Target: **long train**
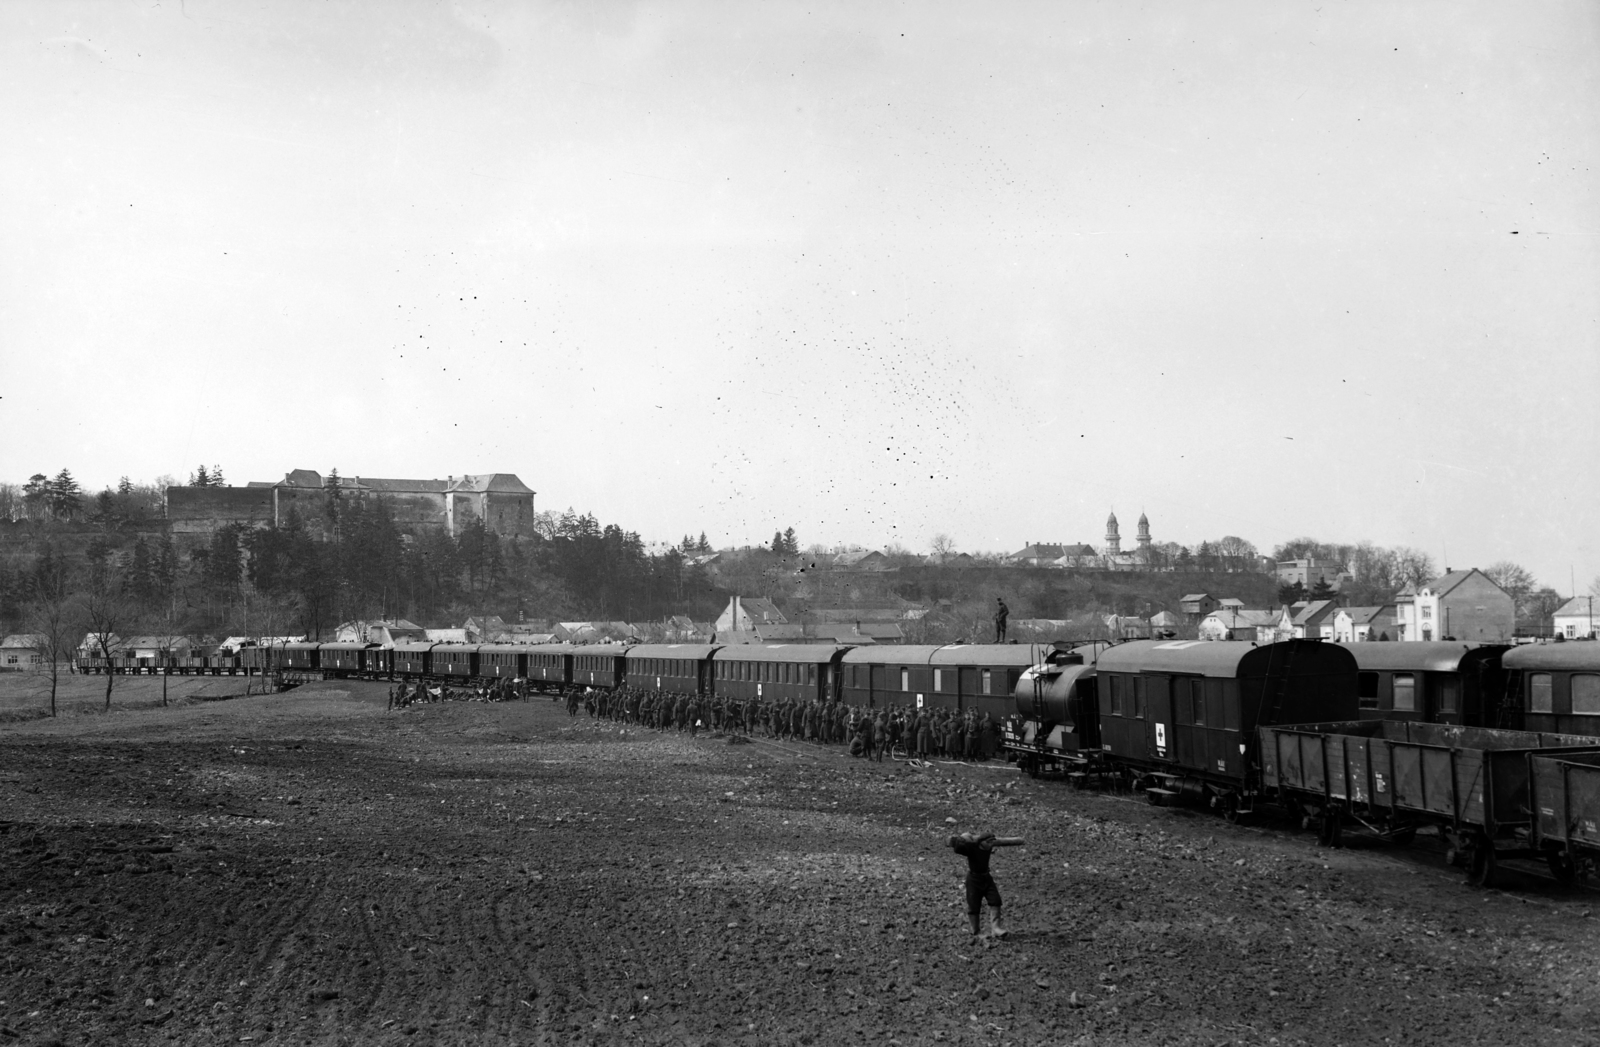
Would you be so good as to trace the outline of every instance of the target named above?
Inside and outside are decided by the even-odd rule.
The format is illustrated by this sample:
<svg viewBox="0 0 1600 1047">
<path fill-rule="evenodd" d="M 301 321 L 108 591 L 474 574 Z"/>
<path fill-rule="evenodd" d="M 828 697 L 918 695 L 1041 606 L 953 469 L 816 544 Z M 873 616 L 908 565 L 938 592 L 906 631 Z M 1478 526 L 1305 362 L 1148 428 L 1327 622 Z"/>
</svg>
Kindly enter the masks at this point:
<svg viewBox="0 0 1600 1047">
<path fill-rule="evenodd" d="M 1059 771 L 1079 783 L 1112 777 L 1143 791 L 1153 803 L 1196 803 L 1235 817 L 1268 802 L 1320 826 L 1325 843 L 1337 843 L 1347 825 L 1362 825 L 1394 840 L 1407 840 L 1421 827 L 1437 828 L 1477 883 L 1490 880 L 1501 857 L 1543 857 L 1563 880 L 1600 861 L 1600 642 L 1508 646 L 1436 642 L 1338 644 L 1291 639 L 1281 642 L 1135 641 L 1111 644 L 893 646 L 657 644 L 554 645 L 294 643 L 249 649 L 202 664 L 86 660 L 85 671 L 269 672 L 296 678 L 476 681 L 519 678 L 542 690 L 635 688 L 745 699 L 842 701 L 856 706 L 976 710 L 1002 721 L 1006 753 L 1032 775 Z"/>
</svg>

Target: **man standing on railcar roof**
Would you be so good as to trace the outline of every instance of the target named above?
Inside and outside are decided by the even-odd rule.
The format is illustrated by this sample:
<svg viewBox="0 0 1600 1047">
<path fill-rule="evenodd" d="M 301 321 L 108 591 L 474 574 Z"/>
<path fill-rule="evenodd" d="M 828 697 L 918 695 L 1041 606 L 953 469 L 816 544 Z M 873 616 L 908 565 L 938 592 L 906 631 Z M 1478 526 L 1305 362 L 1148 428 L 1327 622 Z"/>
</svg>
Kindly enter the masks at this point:
<svg viewBox="0 0 1600 1047">
<path fill-rule="evenodd" d="M 994 620 L 996 633 L 995 642 L 1002 643 L 1006 641 L 1007 625 L 1009 610 L 1003 599 L 997 596 L 997 609 L 994 615 Z"/>
</svg>

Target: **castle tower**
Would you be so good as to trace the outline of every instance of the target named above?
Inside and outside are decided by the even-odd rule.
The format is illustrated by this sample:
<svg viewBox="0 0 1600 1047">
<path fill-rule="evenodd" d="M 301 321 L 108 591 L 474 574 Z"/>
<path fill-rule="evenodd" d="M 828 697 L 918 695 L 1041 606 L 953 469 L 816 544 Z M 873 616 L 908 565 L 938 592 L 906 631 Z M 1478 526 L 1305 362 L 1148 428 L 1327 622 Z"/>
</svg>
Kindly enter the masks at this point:
<svg viewBox="0 0 1600 1047">
<path fill-rule="evenodd" d="M 1152 542 L 1148 517 L 1142 512 L 1137 525 L 1137 543 L 1141 551 L 1148 551 Z"/>
<path fill-rule="evenodd" d="M 1113 556 L 1121 554 L 1118 522 L 1113 511 L 1109 516 L 1107 522 L 1107 532 L 1105 537 L 1107 554 Z"/>
</svg>

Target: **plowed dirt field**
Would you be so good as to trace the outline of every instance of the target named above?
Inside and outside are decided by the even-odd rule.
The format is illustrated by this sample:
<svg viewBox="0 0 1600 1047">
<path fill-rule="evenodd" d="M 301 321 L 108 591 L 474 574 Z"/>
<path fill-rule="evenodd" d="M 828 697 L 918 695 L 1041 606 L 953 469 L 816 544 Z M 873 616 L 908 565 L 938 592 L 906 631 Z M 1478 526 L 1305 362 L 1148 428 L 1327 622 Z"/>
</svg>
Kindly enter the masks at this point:
<svg viewBox="0 0 1600 1047">
<path fill-rule="evenodd" d="M 1376 844 L 1329 851 L 1261 816 L 1246 825 L 1026 779 L 1005 766 L 866 764 L 832 750 L 629 731 L 567 716 L 555 703 L 441 705 L 386 712 L 383 685 L 326 682 L 287 693 L 0 726 L 0 1043 L 515 1044 L 623 1043 L 898 1044 L 1563 1044 L 1600 1042 L 1595 895 L 1527 872 L 1503 891 L 1472 891 L 1425 846 L 1402 851 Z M 1024 836 L 1028 845 L 994 857 L 1012 935 L 1001 941 L 967 935 L 961 888 L 964 865 L 943 843 L 956 826 Z"/>
</svg>

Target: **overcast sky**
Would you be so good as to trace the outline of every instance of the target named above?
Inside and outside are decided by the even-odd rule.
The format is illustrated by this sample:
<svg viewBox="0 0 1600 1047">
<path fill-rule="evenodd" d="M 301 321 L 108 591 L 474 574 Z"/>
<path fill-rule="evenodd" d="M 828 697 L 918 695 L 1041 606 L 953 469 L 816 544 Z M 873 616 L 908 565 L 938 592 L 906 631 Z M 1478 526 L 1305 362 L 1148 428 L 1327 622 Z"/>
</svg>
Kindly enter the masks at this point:
<svg viewBox="0 0 1600 1047">
<path fill-rule="evenodd" d="M 1420 546 L 1455 568 L 1514 558 L 1563 592 L 1600 574 L 1600 239 L 1600 4 L 1574 3 L 509 4 L 217 2 L 19 3 L 0 4 L 0 479 L 70 468 L 89 487 L 221 463 L 230 482 L 277 479 L 294 467 L 391 478 L 513 471 L 537 491 L 540 508 L 586 510 L 660 540 L 704 530 L 718 544 L 762 541 L 792 525 L 803 543 L 900 543 L 919 552 L 941 531 L 966 550 L 1013 550 L 1032 540 L 1101 542 L 1112 508 L 1129 534 L 1143 509 L 1159 541 L 1244 536 L 1264 549 L 1295 535 Z"/>
</svg>

